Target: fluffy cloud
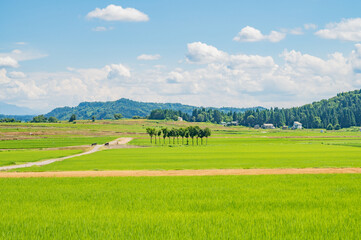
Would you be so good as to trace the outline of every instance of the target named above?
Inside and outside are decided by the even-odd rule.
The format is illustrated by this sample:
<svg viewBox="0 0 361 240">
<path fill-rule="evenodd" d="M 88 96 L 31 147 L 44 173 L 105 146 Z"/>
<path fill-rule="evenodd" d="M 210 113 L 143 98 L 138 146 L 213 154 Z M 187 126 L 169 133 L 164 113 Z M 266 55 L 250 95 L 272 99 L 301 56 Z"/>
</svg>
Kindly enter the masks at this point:
<svg viewBox="0 0 361 240">
<path fill-rule="evenodd" d="M 145 61 L 152 60 L 156 60 L 160 59 L 161 56 L 159 54 L 151 55 L 147 54 L 143 54 L 141 55 L 140 55 L 136 58 L 139 60 L 147 60 Z"/>
<path fill-rule="evenodd" d="M 265 57 L 257 55 L 243 55 L 245 54 L 232 55 L 217 49 L 213 46 L 204 43 L 198 42 L 190 43 L 188 45 L 187 61 L 190 63 L 206 64 L 215 63 L 227 64 L 228 66 L 233 68 L 241 66 L 246 68 L 251 67 L 249 68 L 264 67 L 273 66 L 274 64 L 272 57 Z"/>
<path fill-rule="evenodd" d="M 97 8 L 87 14 L 87 18 L 91 19 L 92 18 L 96 18 L 108 21 L 120 21 L 137 22 L 148 21 L 149 17 L 144 13 L 139 11 L 139 10 L 132 8 L 123 8 L 123 7 L 111 4 L 104 8 L 103 9 Z"/>
<path fill-rule="evenodd" d="M 27 75 L 22 72 L 12 71 L 13 72 L 9 72 L 9 74 L 8 74 L 10 78 L 25 78 L 26 76 Z"/>
<path fill-rule="evenodd" d="M 19 66 L 18 62 L 16 60 L 9 56 L 7 56 L 1 57 L 0 55 L 0 67 L 11 67 L 15 68 Z"/>
<path fill-rule="evenodd" d="M 108 78 L 112 79 L 116 79 L 122 77 L 129 77 L 131 76 L 130 71 L 128 68 L 121 64 L 110 64 L 112 65 L 108 65 L 104 68 L 108 73 Z"/>
<path fill-rule="evenodd" d="M 249 42 L 267 41 L 274 42 L 278 42 L 285 38 L 286 34 L 281 32 L 273 31 L 271 31 L 269 35 L 265 35 L 261 33 L 262 32 L 257 29 L 249 26 L 245 26 L 233 39 L 234 41 Z"/>
<path fill-rule="evenodd" d="M 8 78 L 6 69 L 2 68 L 4 69 L 0 69 L 0 87 L 2 83 L 3 84 L 6 84 L 10 82 L 11 81 L 9 77 Z"/>
<path fill-rule="evenodd" d="M 315 34 L 318 36 L 322 38 L 329 39 L 335 39 L 348 41 L 352 41 L 356 42 L 361 41 L 361 18 L 356 18 L 352 19 L 344 19 L 340 22 L 336 23 L 330 23 L 326 25 L 325 29 L 318 30 Z"/>
<path fill-rule="evenodd" d="M 0 70 L 0 100 L 5 99 L 19 105 L 49 110 L 54 107 L 68 105 L 73 106 L 82 101 L 101 101 L 114 100 L 124 97 L 140 101 L 173 102 L 181 102 L 187 104 L 203 106 L 262 106 L 269 107 L 273 106 L 284 107 L 296 106 L 332 96 L 339 92 L 361 88 L 361 44 L 356 44 L 354 49 L 350 54 L 346 55 L 337 52 L 330 55 L 326 58 L 321 58 L 293 50 L 286 50 L 280 53 L 281 61 L 276 62 L 271 56 L 266 56 L 228 53 L 208 44 L 200 42 L 188 43 L 187 60 L 185 66 L 172 69 L 154 66 L 136 71 L 122 64 L 111 64 L 97 68 L 86 68 L 80 69 L 68 68 L 68 71 L 51 73 L 47 72 L 29 72 L 24 78 L 14 77 L 20 73 L 8 72 L 4 68 Z"/>
<path fill-rule="evenodd" d="M 214 47 L 200 42 L 192 42 L 194 43 L 189 43 L 187 46 L 188 50 L 187 59 L 189 62 L 198 63 L 207 63 L 226 60 L 228 58 L 228 54 L 222 51 L 221 51 Z"/>
</svg>

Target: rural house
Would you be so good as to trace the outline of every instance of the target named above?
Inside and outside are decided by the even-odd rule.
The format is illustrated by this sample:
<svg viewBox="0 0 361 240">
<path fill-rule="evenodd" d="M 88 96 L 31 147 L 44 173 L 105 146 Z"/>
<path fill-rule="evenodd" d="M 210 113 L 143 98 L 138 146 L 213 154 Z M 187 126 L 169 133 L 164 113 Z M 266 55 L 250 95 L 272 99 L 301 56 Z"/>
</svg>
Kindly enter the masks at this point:
<svg viewBox="0 0 361 240">
<path fill-rule="evenodd" d="M 302 129 L 302 123 L 301 123 L 297 121 L 295 121 L 292 127 L 293 130 L 298 129 Z"/>
<path fill-rule="evenodd" d="M 261 127 L 261 128 L 266 129 L 275 129 L 274 125 L 272 124 L 263 124 Z"/>
</svg>

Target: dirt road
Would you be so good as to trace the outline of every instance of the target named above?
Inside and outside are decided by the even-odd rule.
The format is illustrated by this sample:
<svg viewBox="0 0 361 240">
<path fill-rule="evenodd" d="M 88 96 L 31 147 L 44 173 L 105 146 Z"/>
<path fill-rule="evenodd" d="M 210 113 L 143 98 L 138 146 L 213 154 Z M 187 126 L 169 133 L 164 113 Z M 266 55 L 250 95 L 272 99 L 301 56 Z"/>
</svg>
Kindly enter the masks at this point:
<svg viewBox="0 0 361 240">
<path fill-rule="evenodd" d="M 16 169 L 29 167 L 36 166 L 41 166 L 50 164 L 56 162 L 75 157 L 91 154 L 100 150 L 105 145 L 96 145 L 90 150 L 82 153 L 64 157 L 53 159 L 45 160 L 36 162 L 32 162 L 24 164 L 15 165 L 0 167 L 0 171 L 4 171 Z M 124 145 L 131 141 L 134 138 L 119 138 L 111 142 L 109 142 L 109 146 L 118 145 Z"/>
<path fill-rule="evenodd" d="M 293 174 L 339 174 L 346 173 L 361 174 L 361 168 L 307 168 L 299 169 L 293 168 L 291 169 L 221 169 L 199 170 L 154 170 L 156 171 L 148 170 L 139 170 L 105 171 L 78 171 L 56 172 L 0 172 L 0 178 L 18 178 L 41 177 L 130 177 L 153 176 L 203 176 L 226 175 L 270 175 Z"/>
</svg>

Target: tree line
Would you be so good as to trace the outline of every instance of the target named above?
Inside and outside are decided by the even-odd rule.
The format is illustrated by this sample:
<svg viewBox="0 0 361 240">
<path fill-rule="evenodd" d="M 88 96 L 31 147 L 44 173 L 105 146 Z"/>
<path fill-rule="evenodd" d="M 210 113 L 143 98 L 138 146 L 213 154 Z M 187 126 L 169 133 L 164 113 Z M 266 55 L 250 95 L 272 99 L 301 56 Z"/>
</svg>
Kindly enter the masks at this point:
<svg viewBox="0 0 361 240">
<path fill-rule="evenodd" d="M 18 122 L 18 123 L 22 121 L 18 120 L 14 119 L 16 118 L 2 118 L 1 120 L 0 118 L 0 123 L 13 123 Z"/>
<path fill-rule="evenodd" d="M 35 123 L 44 123 L 48 122 L 50 123 L 54 123 L 58 122 L 58 119 L 54 117 L 50 117 L 48 118 L 43 115 L 39 115 L 34 117 L 33 118 L 30 122 Z"/>
<path fill-rule="evenodd" d="M 173 128 L 169 129 L 165 127 L 160 129 L 154 128 L 146 128 L 146 131 L 150 137 L 150 142 L 153 143 L 153 135 L 154 137 L 154 143 L 157 144 L 157 137 L 159 145 L 161 142 L 161 138 L 163 138 L 163 144 L 167 143 L 166 142 L 166 138 L 168 138 L 168 143 L 171 144 L 171 137 L 173 141 L 173 144 L 175 144 L 175 140 L 177 140 L 177 144 L 179 144 L 179 138 L 181 138 L 181 144 L 184 144 L 184 137 L 186 140 L 186 144 L 189 145 L 189 138 L 191 139 L 192 143 L 193 146 L 194 144 L 194 138 L 196 138 L 197 146 L 199 143 L 199 139 L 201 140 L 201 144 L 203 144 L 203 138 L 206 138 L 206 145 L 208 141 L 208 139 L 211 135 L 211 130 L 207 127 L 203 129 L 198 126 L 190 126 L 186 128 Z"/>
<path fill-rule="evenodd" d="M 210 108 L 202 108 L 194 109 L 191 115 L 178 111 L 159 109 L 153 110 L 147 118 L 160 120 L 165 119 L 171 119 L 175 120 L 180 117 L 187 121 L 194 122 L 208 122 L 217 123 L 235 121 L 240 125 L 252 127 L 266 123 L 273 123 L 276 127 L 287 126 L 292 126 L 295 120 L 301 122 L 305 128 L 322 128 L 333 129 L 346 128 L 352 126 L 361 126 L 361 90 L 355 90 L 355 91 L 337 94 L 337 96 L 327 100 L 323 100 L 304 105 L 300 107 L 286 108 L 277 108 L 249 110 L 242 112 L 225 112 Z"/>
</svg>

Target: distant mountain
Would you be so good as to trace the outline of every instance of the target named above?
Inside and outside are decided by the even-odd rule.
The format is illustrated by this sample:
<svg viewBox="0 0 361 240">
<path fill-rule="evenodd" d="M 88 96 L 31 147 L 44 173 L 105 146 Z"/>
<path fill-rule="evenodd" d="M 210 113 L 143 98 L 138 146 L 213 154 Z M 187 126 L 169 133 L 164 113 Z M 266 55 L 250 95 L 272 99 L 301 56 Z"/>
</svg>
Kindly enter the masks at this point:
<svg viewBox="0 0 361 240">
<path fill-rule="evenodd" d="M 130 118 L 134 116 L 146 117 L 152 110 L 157 109 L 170 109 L 190 114 L 192 113 L 193 109 L 200 108 L 195 106 L 185 105 L 178 103 L 162 103 L 140 102 L 123 98 L 116 101 L 98 102 L 84 102 L 80 103 L 77 107 L 66 107 L 56 108 L 44 116 L 48 117 L 53 116 L 60 120 L 68 120 L 72 114 L 76 114 L 77 119 L 91 119 L 92 116 L 94 116 L 98 119 L 113 119 L 115 113 L 120 113 L 126 118 Z M 256 108 L 222 108 L 218 110 L 225 111 L 229 111 L 229 109 L 232 109 L 232 111 L 240 112 L 244 112 L 247 110 L 252 110 Z M 257 107 L 258 109 L 262 110 L 265 108 Z"/>
<path fill-rule="evenodd" d="M 34 110 L 29 108 L 16 106 L 16 105 L 9 104 L 1 102 L 0 103 L 0 114 L 5 115 L 32 115 L 37 114 L 37 111 Z"/>
<path fill-rule="evenodd" d="M 0 119 L 8 118 L 10 119 L 14 118 L 16 120 L 26 122 L 31 121 L 35 115 L 6 115 L 0 114 Z"/>
</svg>

